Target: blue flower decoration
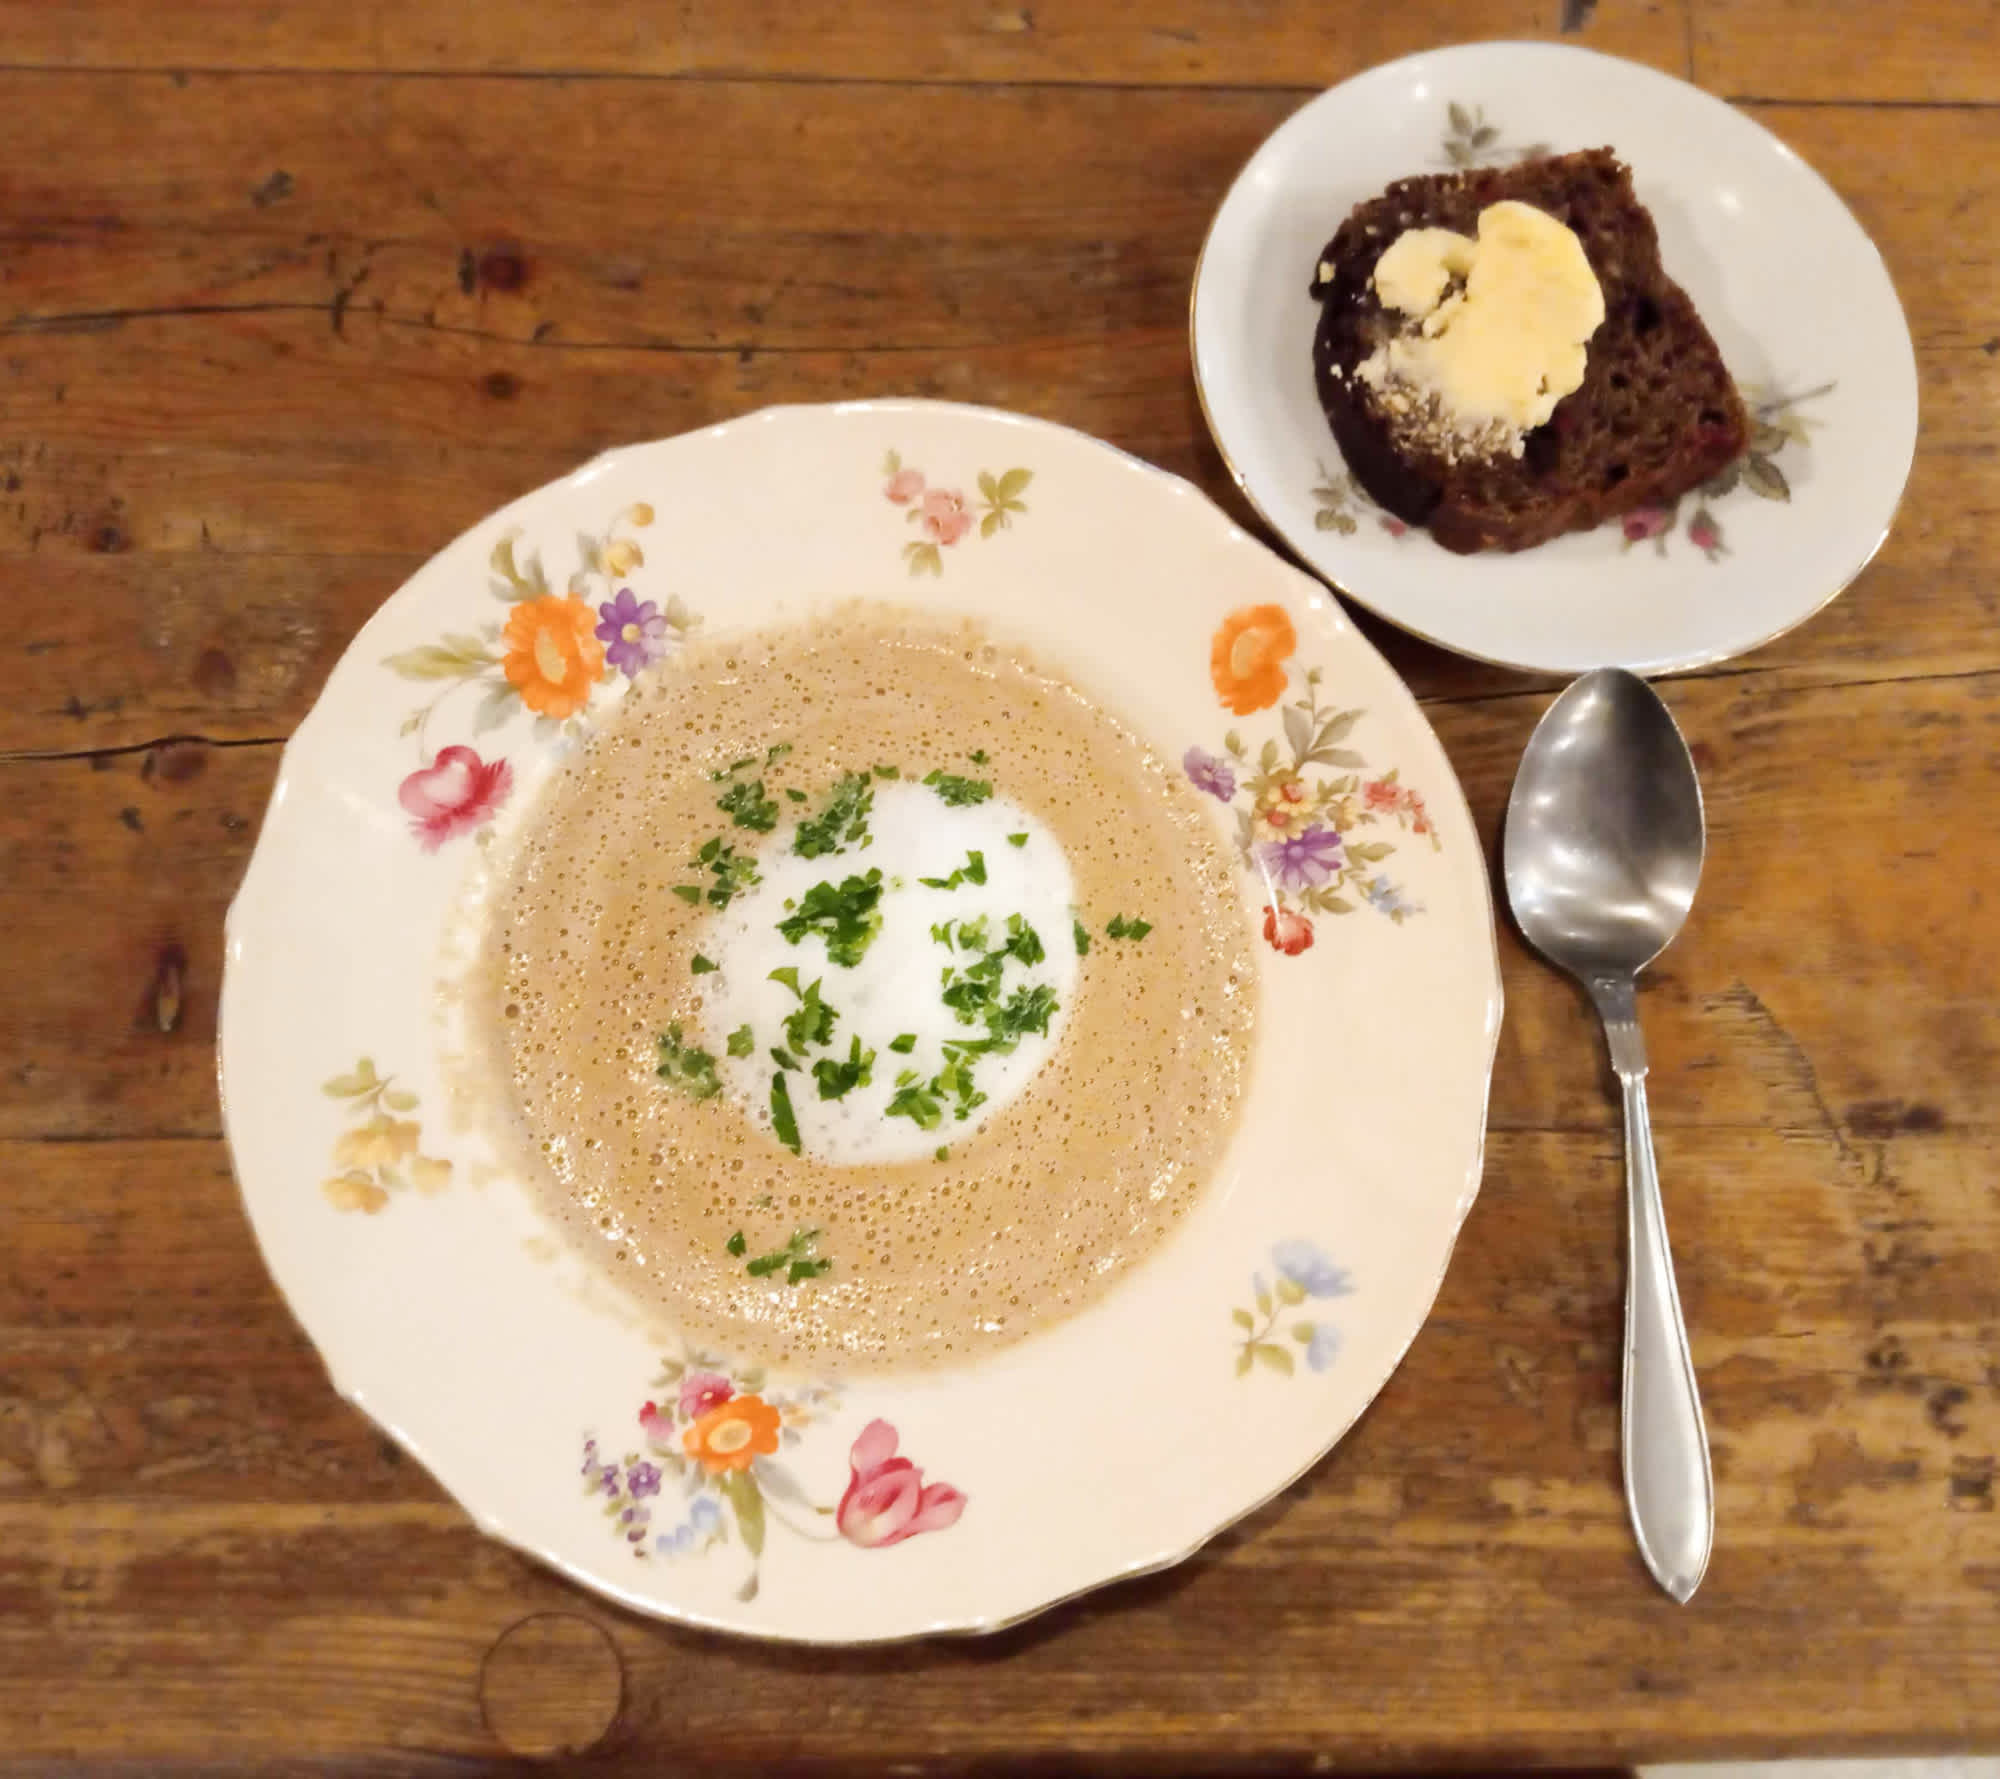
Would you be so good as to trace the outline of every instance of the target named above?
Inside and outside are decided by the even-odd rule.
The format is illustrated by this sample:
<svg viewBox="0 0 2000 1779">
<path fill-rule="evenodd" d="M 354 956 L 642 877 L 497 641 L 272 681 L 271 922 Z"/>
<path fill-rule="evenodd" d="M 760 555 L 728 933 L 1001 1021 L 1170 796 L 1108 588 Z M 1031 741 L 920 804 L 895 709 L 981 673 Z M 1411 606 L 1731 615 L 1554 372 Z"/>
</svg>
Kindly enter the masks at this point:
<svg viewBox="0 0 2000 1779">
<path fill-rule="evenodd" d="M 1272 1250 L 1273 1262 L 1279 1273 L 1314 1298 L 1332 1298 L 1351 1294 L 1353 1288 L 1350 1275 L 1336 1265 L 1314 1244 L 1299 1239 L 1277 1243 Z"/>
<path fill-rule="evenodd" d="M 1339 1351 L 1340 1338 L 1336 1330 L 1324 1324 L 1316 1326 L 1306 1346 L 1305 1357 L 1309 1368 L 1315 1372 L 1323 1372 L 1331 1366 Z"/>
</svg>

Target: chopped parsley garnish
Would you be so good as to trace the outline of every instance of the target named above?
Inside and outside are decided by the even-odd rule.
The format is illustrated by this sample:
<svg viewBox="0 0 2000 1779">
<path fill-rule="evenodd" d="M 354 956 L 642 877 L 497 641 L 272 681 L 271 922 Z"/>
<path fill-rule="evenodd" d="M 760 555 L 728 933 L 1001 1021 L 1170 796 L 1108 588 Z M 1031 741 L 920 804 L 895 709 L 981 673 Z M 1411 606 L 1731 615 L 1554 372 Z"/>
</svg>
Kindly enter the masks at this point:
<svg viewBox="0 0 2000 1779">
<path fill-rule="evenodd" d="M 920 878 L 918 882 L 923 886 L 944 890 L 955 890 L 960 884 L 968 881 L 976 885 L 984 885 L 987 881 L 987 872 L 983 853 L 977 850 L 969 850 L 966 865 L 954 870 L 949 878 L 935 877 Z"/>
<path fill-rule="evenodd" d="M 779 813 L 777 802 L 766 795 L 764 781 L 760 779 L 738 782 L 717 801 L 717 808 L 730 816 L 736 826 L 761 833 L 769 833 L 776 827 Z"/>
<path fill-rule="evenodd" d="M 750 1025 L 746 1023 L 729 1035 L 727 1042 L 727 1053 L 733 1057 L 744 1057 L 753 1053 L 755 1046 L 754 1036 Z"/>
<path fill-rule="evenodd" d="M 908 1054 L 914 1050 L 917 1040 L 916 1033 L 904 1033 L 892 1040 L 888 1046 L 891 1051 L 900 1054 Z"/>
<path fill-rule="evenodd" d="M 739 855 L 733 845 L 728 845 L 718 836 L 704 844 L 690 865 L 697 868 L 706 867 L 715 880 L 706 890 L 694 885 L 675 886 L 673 893 L 690 903 L 705 899 L 717 909 L 726 908 L 737 894 L 761 881 L 753 858 Z"/>
<path fill-rule="evenodd" d="M 859 1036 L 851 1038 L 849 1055 L 844 1061 L 831 1057 L 821 1059 L 814 1064 L 813 1072 L 821 1100 L 838 1100 L 854 1087 L 870 1085 L 872 1077 L 872 1066 L 876 1053 L 872 1050 L 863 1052 Z"/>
<path fill-rule="evenodd" d="M 785 796 L 794 803 L 803 803 L 808 801 L 807 793 L 794 787 L 785 787 Z"/>
<path fill-rule="evenodd" d="M 988 754 L 983 750 L 972 750 L 967 757 L 973 764 L 983 766 L 988 763 Z"/>
<path fill-rule="evenodd" d="M 987 949 L 989 942 L 989 918 L 983 915 L 974 920 L 958 923 L 957 943 L 961 949 L 982 953 Z"/>
<path fill-rule="evenodd" d="M 660 1061 L 656 1069 L 656 1075 L 699 1101 L 715 1097 L 723 1086 L 717 1075 L 713 1056 L 704 1050 L 683 1044 L 682 1026 L 675 1022 L 658 1038 Z"/>
<path fill-rule="evenodd" d="M 733 1257 L 741 1257 L 746 1253 L 747 1245 L 744 1233 L 740 1229 L 729 1238 L 725 1245 L 726 1251 Z"/>
<path fill-rule="evenodd" d="M 1046 954 L 1038 933 L 1018 913 L 1009 917 L 1007 927 L 1009 938 L 999 953 L 1002 957 L 1013 956 L 1025 966 L 1031 967 L 1043 960 Z"/>
<path fill-rule="evenodd" d="M 715 962 L 704 955 L 697 953 L 692 958 L 689 965 L 690 973 L 696 975 L 716 972 L 720 968 Z"/>
<path fill-rule="evenodd" d="M 873 767 L 873 773 L 875 777 L 886 780 L 893 780 L 901 778 L 899 768 L 893 765 L 883 764 L 878 764 Z"/>
<path fill-rule="evenodd" d="M 942 1145 L 935 1151 L 934 1159 L 939 1162 L 947 1160 L 949 1156 L 949 1145 Z"/>
<path fill-rule="evenodd" d="M 988 1016 L 988 1026 L 996 1038 L 1014 1038 L 1024 1034 L 1046 1035 L 1050 1019 L 1059 1006 L 1054 989 L 1046 984 L 1018 988 L 1007 1002 Z"/>
<path fill-rule="evenodd" d="M 949 1055 L 945 1067 L 930 1083 L 932 1092 L 941 1097 L 949 1097 L 955 1101 L 955 1117 L 961 1121 L 967 1119 L 973 1109 L 985 1102 L 988 1096 L 976 1090 L 970 1066 L 963 1054 Z"/>
<path fill-rule="evenodd" d="M 1008 845 L 1017 848 L 1023 848 L 1028 844 L 1030 836 L 1027 832 L 1011 833 L 1007 836 Z"/>
<path fill-rule="evenodd" d="M 753 766 L 757 763 L 755 756 L 744 756 L 726 766 L 710 772 L 709 777 L 711 783 L 718 783 L 733 776 L 737 772 Z"/>
<path fill-rule="evenodd" d="M 881 928 L 881 872 L 873 869 L 864 876 L 849 876 L 837 885 L 825 880 L 811 887 L 800 900 L 796 911 L 778 924 L 778 930 L 791 944 L 799 944 L 809 931 L 824 936 L 830 961 L 849 969 L 858 963 Z"/>
<path fill-rule="evenodd" d="M 803 1067 L 799 1059 L 781 1047 L 774 1046 L 769 1049 L 768 1054 L 780 1070 L 797 1070 Z"/>
<path fill-rule="evenodd" d="M 1076 953 L 1079 957 L 1087 955 L 1091 942 L 1091 936 L 1080 921 L 1073 919 L 1073 940 Z"/>
<path fill-rule="evenodd" d="M 792 745 L 788 742 L 779 742 L 772 745 L 766 752 L 764 763 L 767 768 L 771 766 L 792 752 Z"/>
<path fill-rule="evenodd" d="M 801 1140 L 783 1071 L 781 1071 L 773 1075 L 770 1091 L 770 1103 L 774 1133 L 779 1141 L 795 1155 L 801 1154 Z M 755 1262 L 750 1270 L 755 1271 Z"/>
<path fill-rule="evenodd" d="M 899 1075 L 899 1087 L 886 1108 L 885 1117 L 909 1117 L 920 1129 L 933 1130 L 942 1120 L 943 1110 L 936 1096 L 914 1071 L 905 1071 L 909 1083 L 903 1085 L 904 1077 Z"/>
<path fill-rule="evenodd" d="M 815 818 L 800 823 L 794 836 L 793 851 L 798 857 L 813 858 L 838 854 L 857 841 L 865 841 L 873 794 L 867 773 L 853 773 L 843 776 L 834 789 L 824 810 Z"/>
<path fill-rule="evenodd" d="M 744 1270 L 753 1277 L 767 1277 L 783 1271 L 786 1275 L 786 1283 L 795 1285 L 806 1280 L 824 1275 L 831 1267 L 832 1261 L 813 1252 L 818 1230 L 796 1230 L 784 1248 L 748 1261 Z"/>
<path fill-rule="evenodd" d="M 801 1004 L 783 1021 L 788 1044 L 796 1050 L 825 1045 L 830 1042 L 837 1011 L 824 1003 L 820 994 L 821 980 L 817 979 L 806 989 L 800 990 L 796 968 L 789 966 L 770 972 L 769 979 L 778 981 L 791 990 Z"/>
<path fill-rule="evenodd" d="M 991 797 L 993 788 L 990 781 L 973 779 L 945 773 L 941 770 L 934 770 L 921 781 L 927 786 L 933 788 L 942 801 L 951 806 L 967 806 L 979 804 Z"/>
<path fill-rule="evenodd" d="M 1113 939 L 1142 940 L 1152 929 L 1152 923 L 1141 919 L 1126 920 L 1122 915 L 1115 915 L 1108 924 L 1106 930 L 1108 936 Z"/>
</svg>

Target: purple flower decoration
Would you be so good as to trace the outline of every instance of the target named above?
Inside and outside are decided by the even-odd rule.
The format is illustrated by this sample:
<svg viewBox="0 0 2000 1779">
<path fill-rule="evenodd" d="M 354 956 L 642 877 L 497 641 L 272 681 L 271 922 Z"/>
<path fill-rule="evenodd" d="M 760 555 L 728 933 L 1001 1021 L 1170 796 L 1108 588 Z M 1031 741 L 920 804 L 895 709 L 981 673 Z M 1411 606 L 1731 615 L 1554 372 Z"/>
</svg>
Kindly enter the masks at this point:
<svg viewBox="0 0 2000 1779">
<path fill-rule="evenodd" d="M 1315 824 L 1294 837 L 1259 845 L 1258 856 L 1263 869 L 1277 888 L 1295 890 L 1325 886 L 1346 864 L 1342 835 L 1336 830 Z"/>
<path fill-rule="evenodd" d="M 640 671 L 666 652 L 668 644 L 668 623 L 653 601 L 640 602 L 629 588 L 620 589 L 614 599 L 600 604 L 595 636 L 604 643 L 607 663 L 634 679 Z"/>
<path fill-rule="evenodd" d="M 631 1466 L 627 1474 L 627 1486 L 631 1497 L 635 1500 L 657 1495 L 661 1484 L 661 1472 L 658 1467 L 646 1460 Z"/>
<path fill-rule="evenodd" d="M 1272 1251 L 1273 1263 L 1281 1275 L 1303 1289 L 1310 1297 L 1327 1298 L 1349 1295 L 1352 1290 L 1351 1277 L 1311 1242 L 1300 1240 L 1288 1240 L 1276 1244 Z"/>
<path fill-rule="evenodd" d="M 1233 769 L 1227 760 L 1208 753 L 1197 747 L 1191 747 L 1184 756 L 1183 764 L 1187 777 L 1195 787 L 1226 803 L 1236 797 L 1237 783 Z"/>
</svg>

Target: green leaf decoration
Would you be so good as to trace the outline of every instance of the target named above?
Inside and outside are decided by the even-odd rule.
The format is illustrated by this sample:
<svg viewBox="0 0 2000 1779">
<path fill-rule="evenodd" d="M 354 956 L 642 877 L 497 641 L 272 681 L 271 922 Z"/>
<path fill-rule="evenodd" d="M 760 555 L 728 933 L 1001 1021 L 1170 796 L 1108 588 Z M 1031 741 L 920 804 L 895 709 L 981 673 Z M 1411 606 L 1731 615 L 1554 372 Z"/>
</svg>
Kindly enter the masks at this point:
<svg viewBox="0 0 2000 1779">
<path fill-rule="evenodd" d="M 995 531 L 1006 523 L 1004 512 L 996 506 L 985 513 L 980 520 L 980 535 L 982 539 L 991 537 Z"/>
<path fill-rule="evenodd" d="M 1742 482 L 1754 493 L 1765 499 L 1788 502 L 1791 495 L 1789 485 L 1783 474 L 1769 457 L 1752 450 L 1741 462 Z"/>
<path fill-rule="evenodd" d="M 991 472 L 981 470 L 977 477 L 977 485 L 982 496 L 990 503 L 997 503 L 1001 498 L 997 481 Z"/>
<path fill-rule="evenodd" d="M 1315 1324 L 1310 1321 L 1301 1321 L 1292 1325 L 1290 1332 L 1292 1338 L 1302 1344 L 1310 1342 L 1316 1330 Z"/>
<path fill-rule="evenodd" d="M 1351 750 L 1331 747 L 1316 747 L 1306 754 L 1302 763 L 1322 764 L 1351 769 L 1359 769 L 1365 765 L 1365 756 Z"/>
<path fill-rule="evenodd" d="M 383 1104 L 392 1111 L 408 1111 L 416 1108 L 419 1102 L 418 1096 L 414 1093 L 403 1090 L 392 1090 L 383 1095 Z"/>
<path fill-rule="evenodd" d="M 1256 1293 L 1255 1300 L 1258 1313 L 1267 1319 L 1271 1316 L 1273 1309 L 1273 1304 L 1271 1296 L 1268 1290 L 1260 1288 Z"/>
<path fill-rule="evenodd" d="M 754 1570 L 736 1592 L 735 1597 L 739 1602 L 748 1603 L 756 1600 L 759 1589 L 759 1576 Z"/>
<path fill-rule="evenodd" d="M 1392 843 L 1382 842 L 1365 842 L 1348 845 L 1347 851 L 1350 857 L 1364 863 L 1376 863 L 1393 854 L 1395 848 Z"/>
<path fill-rule="evenodd" d="M 1322 507 L 1315 513 L 1315 528 L 1320 531 L 1333 531 L 1345 535 L 1353 535 L 1358 528 L 1357 521 L 1351 516 L 1330 507 Z"/>
<path fill-rule="evenodd" d="M 902 461 L 898 452 L 892 449 L 886 453 L 883 466 L 883 473 L 885 478 L 894 476 L 902 468 Z"/>
<path fill-rule="evenodd" d="M 1280 1277 L 1276 1287 L 1277 1297 L 1281 1303 L 1288 1307 L 1295 1306 L 1304 1301 L 1307 1294 L 1303 1286 L 1290 1277 Z"/>
<path fill-rule="evenodd" d="M 1253 1362 L 1249 1346 L 1239 1349 L 1236 1366 L 1236 1375 L 1240 1377 L 1247 1374 L 1250 1370 Z"/>
<path fill-rule="evenodd" d="M 403 678 L 424 681 L 467 678 L 476 676 L 495 663 L 495 659 L 478 637 L 449 636 L 438 644 L 424 645 L 386 657 L 383 664 Z"/>
<path fill-rule="evenodd" d="M 718 1487 L 733 1511 L 745 1546 L 753 1557 L 761 1556 L 765 1537 L 765 1515 L 762 1494 L 755 1478 L 749 1470 L 725 1471 L 719 1479 Z"/>
<path fill-rule="evenodd" d="M 997 497 L 1003 503 L 1016 501 L 1033 480 L 1033 471 L 1019 467 L 1007 470 L 998 480 Z M 1015 510 L 1026 510 L 1023 506 Z"/>
<path fill-rule="evenodd" d="M 910 541 L 903 546 L 903 553 L 913 576 L 927 573 L 934 576 L 941 576 L 942 570 L 941 552 L 936 544 L 928 541 Z"/>
<path fill-rule="evenodd" d="M 1225 749 L 1231 756 L 1240 759 L 1244 756 L 1245 748 L 1239 732 L 1232 729 L 1225 734 L 1224 741 Z"/>
<path fill-rule="evenodd" d="M 1448 117 L 1452 131 L 1462 136 L 1471 134 L 1475 128 L 1474 120 L 1463 105 L 1455 100 L 1448 103 Z"/>
<path fill-rule="evenodd" d="M 487 692 L 476 708 L 472 728 L 475 736 L 487 733 L 505 723 L 519 707 L 517 690 L 511 683 L 504 680 Z"/>
<path fill-rule="evenodd" d="M 1291 1376 L 1295 1370 L 1293 1356 L 1286 1349 L 1267 1342 L 1257 1342 L 1251 1349 L 1257 1362 L 1284 1375 Z"/>
<path fill-rule="evenodd" d="M 1255 1325 L 1255 1320 L 1249 1311 L 1239 1307 L 1232 1311 L 1232 1321 L 1239 1327 L 1248 1333 Z"/>
<path fill-rule="evenodd" d="M 1308 712 L 1298 705 L 1286 705 L 1281 714 L 1285 737 L 1297 761 L 1304 762 L 1313 745 L 1313 724 Z"/>
</svg>

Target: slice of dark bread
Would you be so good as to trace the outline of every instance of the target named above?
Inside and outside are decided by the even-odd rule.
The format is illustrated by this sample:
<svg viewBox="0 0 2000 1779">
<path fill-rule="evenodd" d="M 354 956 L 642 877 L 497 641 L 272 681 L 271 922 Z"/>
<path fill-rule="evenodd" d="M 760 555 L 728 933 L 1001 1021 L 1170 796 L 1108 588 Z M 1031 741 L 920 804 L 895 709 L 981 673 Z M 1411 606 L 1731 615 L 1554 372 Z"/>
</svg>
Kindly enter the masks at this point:
<svg viewBox="0 0 2000 1779">
<path fill-rule="evenodd" d="M 1317 392 L 1354 479 L 1381 507 L 1457 552 L 1523 549 L 1643 506 L 1671 502 L 1739 456 L 1749 435 L 1744 404 L 1697 309 L 1662 267 L 1655 224 L 1633 190 L 1629 169 L 1607 148 L 1525 161 L 1512 166 L 1404 179 L 1353 211 L 1321 254 L 1310 291 L 1323 304 L 1313 352 Z M 1371 282 L 1379 257 L 1405 229 L 1432 225 L 1474 236 L 1481 210 L 1506 198 L 1528 203 L 1565 223 L 1578 237 L 1604 297 L 1605 319 L 1587 343 L 1584 380 L 1525 441 L 1523 454 L 1448 459 L 1390 425 L 1376 393 L 1353 372 L 1405 319 L 1380 304 Z"/>
</svg>

